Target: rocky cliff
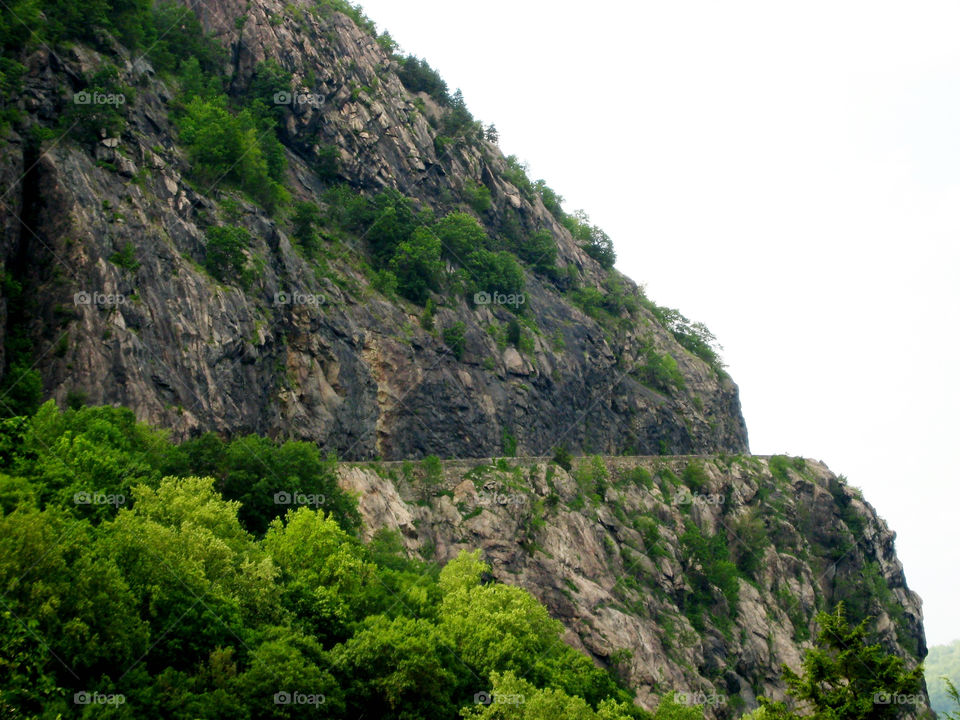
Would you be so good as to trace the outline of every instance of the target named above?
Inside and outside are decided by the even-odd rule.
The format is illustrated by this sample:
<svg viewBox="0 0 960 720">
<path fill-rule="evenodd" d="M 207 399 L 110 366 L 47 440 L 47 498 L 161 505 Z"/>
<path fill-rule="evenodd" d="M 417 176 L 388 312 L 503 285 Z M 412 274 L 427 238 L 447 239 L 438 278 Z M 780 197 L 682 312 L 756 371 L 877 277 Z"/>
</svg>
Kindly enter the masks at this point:
<svg viewBox="0 0 960 720">
<path fill-rule="evenodd" d="M 433 292 L 427 304 L 408 300 L 379 283 L 367 237 L 320 223 L 321 251 L 311 256 L 294 237 L 289 206 L 266 209 L 227 183 L 199 181 L 175 120 L 180 81 L 110 38 L 25 50 L 16 121 L 4 127 L 0 147 L 0 371 L 0 409 L 9 415 L 15 397 L 53 396 L 61 403 L 121 404 L 182 439 L 208 430 L 309 440 L 349 461 L 405 461 L 340 465 L 340 484 L 357 494 L 368 533 L 398 531 L 409 551 L 444 562 L 463 549 L 481 548 L 499 580 L 528 587 L 567 626 L 569 641 L 624 677 L 644 706 L 668 690 L 689 691 L 716 717 L 733 717 L 763 694 L 782 698 L 781 662 L 795 667 L 810 639 L 813 612 L 844 600 L 855 617 L 874 615 L 886 646 L 913 661 L 926 654 L 918 598 L 906 587 L 890 531 L 856 492 L 815 461 L 750 457 L 735 384 L 676 315 L 652 303 L 636 285 L 586 250 L 552 196 L 500 152 L 490 132 L 446 135 L 452 109 L 405 85 L 390 46 L 329 3 L 213 0 L 195 5 L 201 25 L 226 51 L 222 72 L 231 98 L 240 104 L 268 67 L 289 75 L 291 93 L 313 101 L 285 103 L 276 116 L 290 200 L 315 203 L 324 219 L 338 210 L 325 191 L 341 184 L 364 198 L 392 189 L 435 218 L 459 211 L 474 216 L 488 237 L 517 245 L 548 236 L 555 258 L 547 269 L 529 256 L 522 262 L 524 311 L 453 292 Z M 131 90 L 119 124 L 98 128 L 93 139 L 76 137 L 75 97 L 109 63 Z M 226 226 L 245 230 L 251 241 L 241 254 L 250 276 L 218 279 L 210 273 L 211 235 Z M 540 457 L 558 446 L 608 457 L 577 460 L 570 472 Z M 408 461 L 430 455 L 477 460 L 420 465 Z M 449 258 L 443 271 L 455 282 L 461 269 Z M 514 452 L 531 460 L 480 460 Z"/>
<path fill-rule="evenodd" d="M 644 299 L 634 284 L 592 259 L 489 139 L 445 142 L 438 129 L 443 110 L 425 93 L 411 94 L 397 77 L 398 64 L 369 33 L 343 14 L 271 0 L 249 4 L 217 0 L 196 5 L 203 26 L 227 48 L 230 92 L 242 93 L 263 61 L 274 61 L 293 76 L 293 86 L 320 99 L 288 106 L 278 127 L 288 165 L 286 183 L 296 198 L 318 202 L 323 189 L 340 182 L 367 193 L 393 187 L 440 216 L 455 210 L 473 212 L 493 238 L 512 228 L 522 236 L 546 230 L 557 246 L 553 280 L 525 265 L 524 343 L 504 342 L 511 309 L 493 304 L 476 306 L 463 296 L 439 296 L 432 330 L 421 327 L 422 306 L 374 290 L 362 237 L 328 244 L 321 267 L 294 249 L 284 213 L 268 213 L 241 195 L 190 180 L 188 162 L 170 118 L 175 90 L 145 57 L 108 42 L 96 51 L 81 44 L 57 53 L 45 45 L 22 59 L 26 68 L 17 102 L 23 117 L 5 132 L 0 158 L 4 211 L 0 252 L 6 279 L 0 333 L 18 332 L 33 348 L 28 363 L 40 372 L 44 395 L 132 406 L 141 419 L 172 428 L 181 437 L 212 429 L 227 433 L 251 431 L 313 440 L 346 458 L 471 457 L 500 454 L 506 440 L 527 454 L 541 454 L 560 443 L 575 451 L 630 453 L 744 451 L 748 445 L 735 385 L 726 374 L 689 352 L 646 306 L 615 310 L 605 323 L 571 300 L 571 287 Z M 135 89 L 124 108 L 125 128 L 94 143 L 79 142 L 56 121 L 70 112 L 72 97 L 108 61 L 120 69 L 121 81 Z M 209 229 L 228 217 L 252 236 L 247 255 L 258 271 L 250 286 L 217 282 L 202 268 Z M 643 381 L 651 356 L 675 360 L 680 380 L 667 387 Z M 476 213 L 462 199 L 468 186 L 488 189 L 490 206 Z M 321 178 L 316 171 L 317 154 L 336 148 L 336 174 Z M 443 331 L 463 322 L 463 349 L 457 359 L 443 339 Z M 8 307 L 11 282 L 22 289 L 19 311 Z M 20 382 L 6 362 L 7 385 Z"/>
<path fill-rule="evenodd" d="M 524 586 L 568 627 L 568 641 L 625 678 L 644 707 L 656 706 L 656 696 L 673 691 L 705 705 L 711 717 L 735 717 L 755 705 L 758 694 L 784 700 L 781 665 L 798 668 L 804 647 L 812 647 L 813 614 L 843 601 L 851 618 L 874 617 L 881 642 L 914 665 L 926 654 L 920 599 L 906 585 L 902 567 L 894 552 L 894 535 L 858 493 L 819 462 L 781 457 L 722 456 L 654 458 L 582 458 L 568 472 L 546 459 L 445 462 L 441 471 L 407 462 L 341 466 L 340 485 L 358 494 L 369 537 L 382 529 L 398 532 L 409 550 L 444 564 L 463 549 L 481 548 L 499 581 Z"/>
</svg>

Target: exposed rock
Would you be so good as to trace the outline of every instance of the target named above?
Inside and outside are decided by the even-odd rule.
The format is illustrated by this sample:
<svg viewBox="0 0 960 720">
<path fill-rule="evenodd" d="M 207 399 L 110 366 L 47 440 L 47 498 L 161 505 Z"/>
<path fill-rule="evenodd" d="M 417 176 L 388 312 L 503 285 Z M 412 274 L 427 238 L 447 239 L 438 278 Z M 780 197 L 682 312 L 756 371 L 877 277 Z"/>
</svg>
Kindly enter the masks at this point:
<svg viewBox="0 0 960 720">
<path fill-rule="evenodd" d="M 734 382 L 685 350 L 646 310 L 611 331 L 583 313 L 558 286 L 528 269 L 525 295 L 531 347 L 503 347 L 494 336 L 514 316 L 506 307 L 472 307 L 458 297 L 438 314 L 439 330 L 461 321 L 466 328 L 463 360 L 454 358 L 440 337 L 419 327 L 422 309 L 404 301 L 391 303 L 372 290 L 357 258 L 329 257 L 331 284 L 293 249 L 281 222 L 239 197 L 239 222 L 254 238 L 250 258 L 263 266 L 248 290 L 217 283 L 202 270 L 208 225 L 224 219 L 223 194 L 194 186 L 168 116 L 172 93 L 142 60 L 124 55 L 105 57 L 78 46 L 61 59 L 39 50 L 25 63 L 24 96 L 41 99 L 25 111 L 23 125 L 53 123 L 73 91 L 108 58 L 138 90 L 126 104 L 127 130 L 87 147 L 67 137 L 40 154 L 11 129 L 5 140 L 0 166 L 9 211 L 0 227 L 0 259 L 8 276 L 19 281 L 37 305 L 27 328 L 46 393 L 63 402 L 70 392 L 85 393 L 90 402 L 129 405 L 141 420 L 172 428 L 179 438 L 210 430 L 292 436 L 315 442 L 347 459 L 490 455 L 501 452 L 508 434 L 522 453 L 547 453 L 560 437 L 571 450 L 622 453 L 744 451 L 748 443 Z M 507 162 L 495 145 L 485 141 L 458 144 L 437 155 L 431 121 L 441 109 L 421 97 L 423 113 L 395 75 L 395 65 L 373 39 L 342 14 L 309 11 L 295 23 L 280 0 L 260 0 L 249 5 L 214 0 L 195 6 L 206 29 L 230 47 L 233 88 L 246 88 L 258 61 L 273 59 L 294 74 L 294 86 L 323 97 L 322 102 L 293 105 L 284 125 L 291 184 L 298 196 L 315 200 L 324 186 L 309 167 L 320 144 L 340 149 L 342 180 L 369 191 L 394 186 L 440 213 L 466 208 L 452 200 L 468 180 L 491 188 L 493 208 L 480 217 L 492 234 L 504 213 L 512 212 L 525 233 L 548 229 L 558 242 L 558 265 L 577 268 L 585 285 L 600 288 L 607 273 L 588 257 L 536 195 L 526 196 L 508 180 Z M 676 359 L 685 387 L 658 392 L 642 384 L 635 371 L 643 342 Z M 76 293 L 123 295 L 125 303 L 74 305 Z M 324 304 L 277 303 L 278 293 L 325 297 Z M 137 265 L 124 268 L 109 260 L 130 245 Z M 6 304 L 0 305 L 0 336 L 7 334 Z"/>
<path fill-rule="evenodd" d="M 888 585 L 889 597 L 868 597 L 866 609 L 883 644 L 915 665 L 926 653 L 920 599 L 904 585 L 902 567 L 892 551 L 892 534 L 871 507 L 820 463 L 809 461 L 777 478 L 764 458 L 610 458 L 604 459 L 609 475 L 603 504 L 589 497 L 591 459 L 577 460 L 572 475 L 540 458 L 444 463 L 444 482 L 427 484 L 396 463 L 340 467 L 342 486 L 363 492 L 359 504 L 369 533 L 382 528 L 400 530 L 408 549 L 426 551 L 441 565 L 462 551 L 480 547 L 497 580 L 527 588 L 569 629 L 567 641 L 626 676 L 640 704 L 651 709 L 664 692 L 705 693 L 709 716 L 727 719 L 756 706 L 756 695 L 786 699 L 781 664 L 798 670 L 804 649 L 812 646 L 815 612 L 862 593 L 864 574 L 875 573 Z M 688 609 L 700 566 L 680 538 L 691 520 L 707 537 L 721 532 L 734 559 L 747 538 L 740 523 L 751 516 L 763 519 L 765 553 L 754 575 L 739 571 L 737 601 L 732 611 L 719 587 L 712 587 L 713 601 L 694 626 Z M 702 468 L 709 483 L 694 494 L 678 480 L 692 461 Z M 848 520 L 863 528 L 859 536 L 851 535 Z"/>
</svg>

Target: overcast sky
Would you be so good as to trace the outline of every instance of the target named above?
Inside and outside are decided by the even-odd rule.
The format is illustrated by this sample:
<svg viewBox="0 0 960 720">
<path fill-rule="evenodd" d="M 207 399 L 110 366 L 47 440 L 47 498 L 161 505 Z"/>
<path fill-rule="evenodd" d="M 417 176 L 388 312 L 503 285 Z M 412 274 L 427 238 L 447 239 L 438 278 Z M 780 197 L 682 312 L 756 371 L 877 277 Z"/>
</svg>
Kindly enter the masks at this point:
<svg viewBox="0 0 960 720">
<path fill-rule="evenodd" d="M 960 42 L 960 4 L 953 2 L 614 2 L 365 0 L 365 12 L 410 52 L 425 57 L 465 99 L 476 117 L 499 128 L 502 148 L 528 162 L 532 178 L 542 178 L 565 198 L 567 210 L 582 208 L 615 240 L 619 269 L 647 287 L 649 297 L 706 323 L 720 339 L 732 377 L 738 382 L 754 454 L 787 453 L 820 459 L 850 479 L 898 533 L 897 547 L 910 586 L 922 595 L 929 644 L 960 638 L 958 431 L 957 333 L 960 326 Z"/>
</svg>

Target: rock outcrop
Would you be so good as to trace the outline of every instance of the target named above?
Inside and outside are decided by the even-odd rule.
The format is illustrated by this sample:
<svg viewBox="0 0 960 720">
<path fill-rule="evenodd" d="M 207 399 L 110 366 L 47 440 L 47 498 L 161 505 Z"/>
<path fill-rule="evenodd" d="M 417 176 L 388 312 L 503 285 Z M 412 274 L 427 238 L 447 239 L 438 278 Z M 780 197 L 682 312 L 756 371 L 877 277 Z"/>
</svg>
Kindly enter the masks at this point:
<svg viewBox="0 0 960 720">
<path fill-rule="evenodd" d="M 287 223 L 239 197 L 239 209 L 222 204 L 232 194 L 194 184 L 169 116 L 174 94 L 146 60 L 117 47 L 107 56 L 79 45 L 59 56 L 44 47 L 26 59 L 21 124 L 7 133 L 0 151 L 0 180 L 5 191 L 0 254 L 6 278 L 21 285 L 28 307 L 22 318 L 9 315 L 6 294 L 0 308 L 0 333 L 8 336 L 15 325 L 28 336 L 46 395 L 131 406 L 140 418 L 185 436 L 208 430 L 261 433 L 312 440 L 348 459 L 501 454 L 508 435 L 525 454 L 543 453 L 561 442 L 574 451 L 627 453 L 745 451 L 747 440 L 735 383 L 681 346 L 645 308 L 605 327 L 576 306 L 562 287 L 527 268 L 526 292 L 529 344 L 520 350 L 503 342 L 502 333 L 513 314 L 495 305 L 472 307 L 464 297 L 441 299 L 431 332 L 419 324 L 423 309 L 405 301 L 391 301 L 372 288 L 363 247 L 332 244 L 323 272 L 292 249 Z M 491 193 L 491 208 L 477 216 L 492 235 L 509 213 L 524 231 L 548 230 L 557 242 L 559 269 L 602 293 L 612 280 L 636 295 L 632 282 L 602 268 L 582 250 L 535 193 L 526 192 L 511 182 L 507 162 L 495 144 L 482 140 L 437 148 L 436 108 L 428 96 L 410 94 L 396 76 L 396 62 L 346 16 L 269 0 L 244 5 L 218 0 L 196 6 L 204 26 L 229 48 L 231 85 L 245 88 L 259 62 L 271 59 L 293 74 L 293 85 L 316 94 L 323 102 L 292 104 L 281 130 L 294 196 L 315 201 L 330 182 L 345 182 L 366 192 L 393 187 L 440 214 L 469 208 L 457 199 L 467 183 L 483 184 Z M 90 147 L 54 128 L 86 76 L 108 60 L 120 67 L 123 82 L 137 88 L 126 109 L 127 129 Z M 228 215 L 254 237 L 249 258 L 260 268 L 249 289 L 218 283 L 202 270 L 207 228 Z M 684 384 L 668 392 L 643 385 L 636 371 L 646 363 L 641 347 L 674 357 Z M 322 182 L 312 168 L 322 147 L 339 150 L 339 176 Z M 442 340 L 442 329 L 464 322 L 465 346 L 458 360 Z M 36 128 L 50 128 L 57 140 L 36 145 Z M 118 264 L 110 259 L 131 247 L 135 263 Z"/>
<path fill-rule="evenodd" d="M 568 628 L 568 641 L 623 676 L 637 692 L 637 702 L 649 708 L 670 691 L 705 704 L 710 717 L 735 717 L 756 705 L 757 695 L 785 699 L 782 664 L 798 669 L 804 648 L 813 646 L 814 614 L 844 601 L 851 620 L 871 616 L 884 647 L 915 665 L 926 653 L 920 598 L 908 588 L 893 546 L 894 535 L 858 493 L 818 462 L 799 459 L 723 456 L 702 457 L 578 459 L 570 474 L 544 458 L 447 462 L 438 476 L 419 464 L 383 463 L 341 466 L 340 485 L 358 496 L 368 538 L 383 530 L 398 532 L 408 550 L 443 564 L 463 550 L 481 549 L 497 580 L 529 589 Z"/>
</svg>

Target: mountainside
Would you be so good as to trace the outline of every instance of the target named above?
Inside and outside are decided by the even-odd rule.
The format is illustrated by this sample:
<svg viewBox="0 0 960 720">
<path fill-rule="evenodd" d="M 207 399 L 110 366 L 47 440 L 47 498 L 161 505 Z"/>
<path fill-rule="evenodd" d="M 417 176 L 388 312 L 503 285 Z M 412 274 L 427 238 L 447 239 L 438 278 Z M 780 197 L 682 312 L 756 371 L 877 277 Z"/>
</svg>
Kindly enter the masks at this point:
<svg viewBox="0 0 960 720">
<path fill-rule="evenodd" d="M 59 54 L 43 46 L 24 59 L 19 124 L 6 132 L 0 171 L 7 209 L 0 246 L 7 286 L 1 312 L 9 350 L 14 326 L 33 349 L 18 365 L 38 369 L 44 395 L 131 406 L 141 419 L 169 427 L 184 436 L 201 430 L 250 431 L 315 440 L 346 458 L 498 455 L 507 444 L 538 455 L 561 443 L 576 451 L 649 454 L 747 450 L 747 439 L 735 385 L 721 369 L 684 348 L 677 339 L 700 343 L 690 326 L 647 301 L 632 282 L 590 257 L 568 228 L 607 243 L 599 230 L 561 210 L 549 188 L 532 184 L 515 162 L 506 160 L 460 104 L 443 108 L 430 94 L 408 92 L 396 73 L 402 68 L 365 29 L 323 5 L 289 5 L 267 0 L 249 6 L 216 1 L 196 7 L 205 29 L 225 45 L 230 93 L 248 103 L 270 78 L 289 78 L 263 97 L 286 92 L 291 104 L 269 106 L 288 168 L 282 178 L 297 198 L 319 203 L 321 252 L 311 259 L 294 240 L 289 216 L 260 209 L 223 178 L 242 156 L 207 177 L 198 174 L 199 155 L 183 148 L 187 122 L 173 123 L 177 90 L 143 56 L 109 44 L 97 52 L 80 44 Z M 444 235 L 445 279 L 429 292 L 435 312 L 380 283 L 386 270 L 404 271 L 378 256 L 378 225 L 358 223 L 345 233 L 331 220 L 343 195 L 322 194 L 340 182 L 369 196 L 391 188 L 410 199 L 411 224 L 426 226 L 424 208 L 439 218 L 458 211 L 475 216 L 490 242 L 489 255 L 472 261 Z M 129 91 L 108 131 L 73 100 L 109 62 L 119 68 L 114 85 Z M 225 233 L 238 227 L 246 242 L 244 274 L 212 273 L 211 240 Z M 20 287 L 22 307 L 10 308 L 10 284 Z M 504 264 L 504 278 L 487 276 L 493 260 Z M 8 385 L 21 376 L 7 357 Z M 497 299 L 523 298 L 518 311 Z M 78 138 L 75 132 L 93 122 L 93 130 Z"/>
<path fill-rule="evenodd" d="M 844 603 L 850 621 L 866 620 L 882 647 L 913 670 L 926 654 L 920 599 L 907 587 L 892 533 L 856 490 L 815 460 L 751 457 L 737 391 L 708 328 L 656 303 L 617 270 L 611 238 L 498 148 L 496 129 L 480 123 L 425 61 L 399 55 L 393 41 L 344 0 L 213 0 L 205 3 L 17 0 L 0 14 L 0 526 L 0 646 L 18 663 L 0 664 L 2 714 L 24 708 L 46 718 L 87 712 L 68 696 L 102 681 L 132 698 L 117 717 L 299 717 L 274 699 L 286 691 L 269 672 L 324 687 L 329 717 L 477 717 L 689 720 L 700 712 L 725 720 L 787 695 L 782 664 L 797 669 L 816 636 L 815 613 Z M 517 715 L 470 697 L 517 687 L 538 701 Z M 922 716 L 929 704 L 921 686 L 910 708 L 870 706 L 877 717 Z M 100 617 L 108 596 L 129 623 L 119 630 Z M 580 711 L 553 712 L 557 693 Z M 75 664 L 52 663 L 53 647 Z"/>
<path fill-rule="evenodd" d="M 703 704 L 709 716 L 732 717 L 756 706 L 757 695 L 785 699 L 781 666 L 799 667 L 803 649 L 812 646 L 814 612 L 844 602 L 851 618 L 875 617 L 879 640 L 913 664 L 926 654 L 920 598 L 908 589 L 893 547 L 894 535 L 858 493 L 818 462 L 782 457 L 727 456 L 700 458 L 581 458 L 568 472 L 545 459 L 515 459 L 444 463 L 442 469 L 403 463 L 340 466 L 341 487 L 358 494 L 368 536 L 383 529 L 399 532 L 407 549 L 444 564 L 465 549 L 482 548 L 497 580 L 526 588 L 568 627 L 567 640 L 622 676 L 648 709 L 655 709 L 658 697 L 672 690 Z"/>
</svg>

